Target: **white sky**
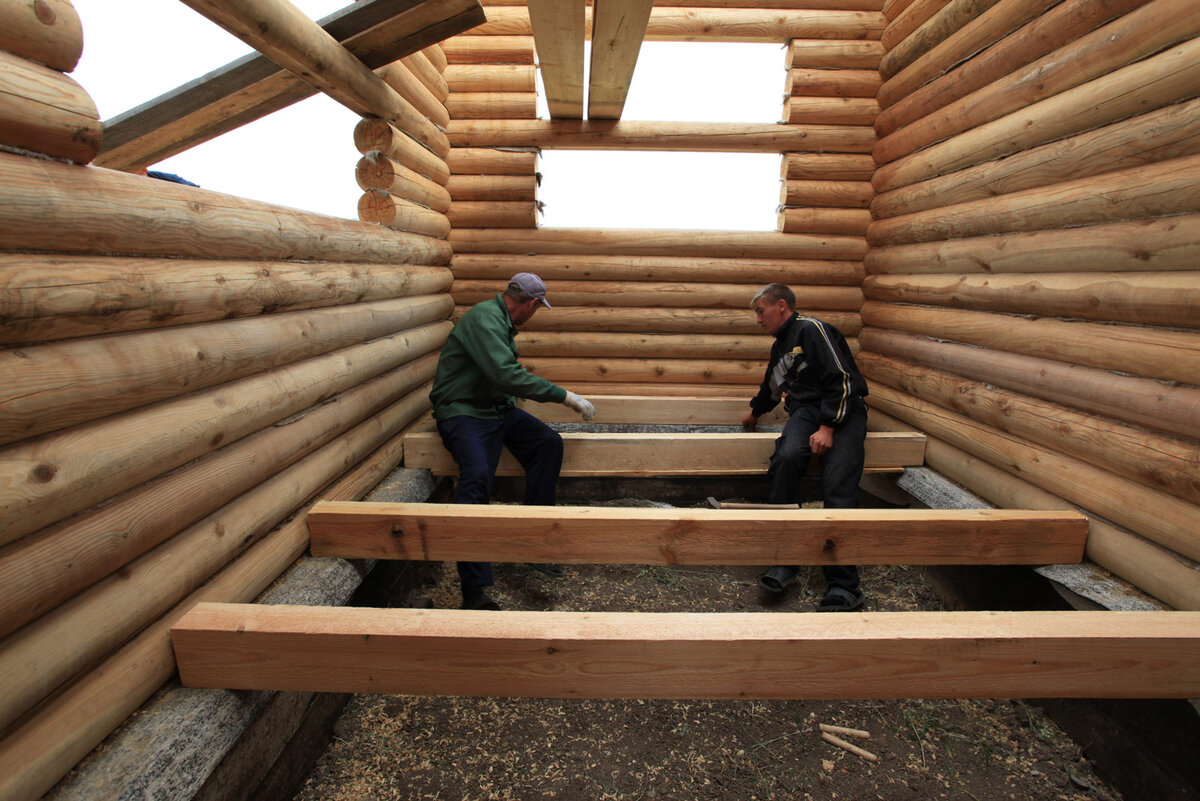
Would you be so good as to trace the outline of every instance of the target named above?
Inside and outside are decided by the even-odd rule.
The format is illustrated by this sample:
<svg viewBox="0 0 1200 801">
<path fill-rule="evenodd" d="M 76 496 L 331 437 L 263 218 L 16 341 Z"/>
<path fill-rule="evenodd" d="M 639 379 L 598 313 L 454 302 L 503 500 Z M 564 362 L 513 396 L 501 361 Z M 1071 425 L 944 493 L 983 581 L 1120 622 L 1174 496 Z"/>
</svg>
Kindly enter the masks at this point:
<svg viewBox="0 0 1200 801">
<path fill-rule="evenodd" d="M 546 204 L 542 227 L 627 227 L 774 230 L 778 197 L 780 156 L 770 154 L 711 154 L 544 151 L 538 167 L 544 178 L 537 197 Z M 360 194 L 353 174 L 359 155 L 352 142 L 357 115 L 320 93 L 309 99 L 157 164 L 153 168 L 176 173 L 208 189 L 354 219 Z M 118 12 L 112 0 L 73 0 L 83 24 L 85 49 L 73 76 L 95 100 L 102 119 L 108 119 L 252 51 L 246 44 L 181 3 L 173 0 L 121 0 Z M 782 114 L 784 51 L 780 45 L 649 43 L 644 43 L 622 119 L 775 122 Z M 346 6 L 350 0 L 291 0 L 314 20 Z M 539 96 L 540 116 L 549 116 Z"/>
</svg>

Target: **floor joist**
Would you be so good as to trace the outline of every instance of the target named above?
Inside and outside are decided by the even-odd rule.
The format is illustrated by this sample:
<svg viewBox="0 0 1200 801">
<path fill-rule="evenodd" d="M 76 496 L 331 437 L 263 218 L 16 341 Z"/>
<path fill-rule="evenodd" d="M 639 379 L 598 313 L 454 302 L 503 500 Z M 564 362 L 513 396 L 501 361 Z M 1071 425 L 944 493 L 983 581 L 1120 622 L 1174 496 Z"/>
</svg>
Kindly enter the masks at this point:
<svg viewBox="0 0 1200 801">
<path fill-rule="evenodd" d="M 880 509 L 727 510 L 723 509 L 481 505 L 410 503 L 321 502 L 307 515 L 313 556 L 446 561 L 551 562 L 589 564 L 771 565 L 776 564 L 1039 564 L 1082 562 L 1088 520 L 1077 512 L 1056 511 Z"/>
<path fill-rule="evenodd" d="M 562 476 L 688 476 L 765 474 L 778 433 L 588 433 L 563 433 L 564 449 Z M 888 432 L 868 432 L 866 440 L 866 472 L 900 472 L 904 467 L 923 465 L 925 437 L 921 434 Z M 419 431 L 404 437 L 405 466 L 430 469 L 435 475 L 456 475 L 457 466 L 436 432 Z M 504 451 L 496 476 L 524 475 L 512 454 Z"/>
<path fill-rule="evenodd" d="M 907 612 L 850 614 L 489 612 L 217 604 L 199 604 L 171 629 L 176 658 L 184 686 L 229 689 L 526 697 L 777 699 L 1036 697 L 1188 698 L 1200 696 L 1200 612 Z"/>
</svg>

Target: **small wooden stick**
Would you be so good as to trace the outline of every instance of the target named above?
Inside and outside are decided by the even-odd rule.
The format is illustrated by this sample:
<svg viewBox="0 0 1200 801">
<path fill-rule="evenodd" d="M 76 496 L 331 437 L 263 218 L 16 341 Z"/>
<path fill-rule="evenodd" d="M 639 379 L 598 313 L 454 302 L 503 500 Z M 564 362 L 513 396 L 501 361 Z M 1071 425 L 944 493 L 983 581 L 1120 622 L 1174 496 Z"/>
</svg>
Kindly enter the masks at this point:
<svg viewBox="0 0 1200 801">
<path fill-rule="evenodd" d="M 821 736 L 823 740 L 859 756 L 871 762 L 878 762 L 878 757 L 874 754 L 850 743 L 828 732 L 822 732 Z"/>
<path fill-rule="evenodd" d="M 848 728 L 840 726 L 821 723 L 819 726 L 820 731 L 837 735 L 842 735 L 866 739 L 870 739 L 870 733 L 864 730 Z"/>
</svg>

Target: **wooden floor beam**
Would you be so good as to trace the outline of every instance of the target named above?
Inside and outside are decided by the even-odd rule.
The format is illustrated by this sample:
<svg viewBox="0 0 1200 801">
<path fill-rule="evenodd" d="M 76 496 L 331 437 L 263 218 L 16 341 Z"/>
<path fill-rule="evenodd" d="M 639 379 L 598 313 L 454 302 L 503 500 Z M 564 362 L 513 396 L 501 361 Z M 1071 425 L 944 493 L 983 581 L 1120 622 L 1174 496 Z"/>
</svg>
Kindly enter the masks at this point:
<svg viewBox="0 0 1200 801">
<path fill-rule="evenodd" d="M 373 609 L 260 605 L 199 604 L 171 629 L 182 684 L 190 687 L 298 691 L 522 697 L 798 699 L 1057 697 L 1200 697 L 1200 612 L 908 612 L 855 614 L 478 612 L 458 610 Z"/>
<path fill-rule="evenodd" d="M 1083 558 L 1088 519 L 1076 512 L 995 510 L 851 509 L 734 510 L 730 509 L 537 506 L 351 502 L 318 504 L 307 515 L 313 556 L 434 561 L 492 561 L 520 563 L 742 565 L 781 564 L 1027 564 L 1079 563 Z"/>
</svg>

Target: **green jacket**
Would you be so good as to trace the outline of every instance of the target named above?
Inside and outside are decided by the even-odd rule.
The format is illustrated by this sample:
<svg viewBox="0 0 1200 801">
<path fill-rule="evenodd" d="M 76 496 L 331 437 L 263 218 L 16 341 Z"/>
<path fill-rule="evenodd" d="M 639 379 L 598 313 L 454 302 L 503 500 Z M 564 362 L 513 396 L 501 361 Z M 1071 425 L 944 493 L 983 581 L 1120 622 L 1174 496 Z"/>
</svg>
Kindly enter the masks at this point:
<svg viewBox="0 0 1200 801">
<path fill-rule="evenodd" d="M 460 415 L 481 418 L 499 418 L 516 404 L 514 396 L 542 402 L 564 402 L 567 390 L 529 372 L 519 364 L 515 338 L 517 331 L 510 318 L 502 294 L 497 294 L 494 299 L 477 304 L 467 311 L 454 327 L 442 349 L 430 397 L 436 419 L 443 420 Z"/>
</svg>

